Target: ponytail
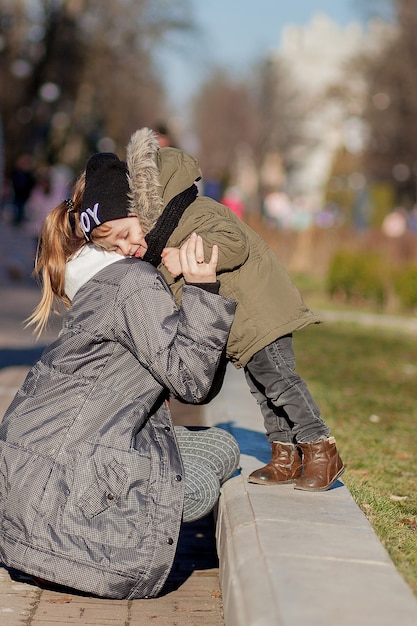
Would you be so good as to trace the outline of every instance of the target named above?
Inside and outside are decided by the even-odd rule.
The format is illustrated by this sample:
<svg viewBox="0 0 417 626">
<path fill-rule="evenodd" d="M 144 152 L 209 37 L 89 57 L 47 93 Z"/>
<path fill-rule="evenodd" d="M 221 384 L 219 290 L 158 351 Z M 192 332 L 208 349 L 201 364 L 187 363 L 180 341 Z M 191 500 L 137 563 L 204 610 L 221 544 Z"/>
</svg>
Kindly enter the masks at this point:
<svg viewBox="0 0 417 626">
<path fill-rule="evenodd" d="M 42 228 L 37 251 L 33 275 L 41 285 L 42 293 L 40 302 L 27 320 L 27 326 L 34 326 L 34 331 L 38 338 L 45 328 L 51 313 L 59 313 L 59 302 L 64 303 L 65 307 L 69 308 L 71 302 L 65 292 L 65 278 L 66 262 L 80 249 L 87 243 L 79 223 L 79 214 L 85 183 L 85 176 L 83 172 L 75 184 L 71 202 L 64 201 L 56 207 L 47 215 Z"/>
</svg>

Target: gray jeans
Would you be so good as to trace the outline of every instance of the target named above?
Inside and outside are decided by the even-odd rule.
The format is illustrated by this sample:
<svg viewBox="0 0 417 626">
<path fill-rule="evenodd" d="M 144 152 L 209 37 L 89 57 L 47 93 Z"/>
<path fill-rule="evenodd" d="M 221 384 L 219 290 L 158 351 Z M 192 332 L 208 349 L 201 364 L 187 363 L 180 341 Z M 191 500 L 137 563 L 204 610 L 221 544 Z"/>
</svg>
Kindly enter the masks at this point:
<svg viewBox="0 0 417 626">
<path fill-rule="evenodd" d="M 320 416 L 320 410 L 313 398 L 305 382 L 295 371 L 295 357 L 292 344 L 292 335 L 287 335 L 276 340 L 255 354 L 244 369 L 247 382 L 253 395 L 260 407 L 264 420 L 267 437 L 270 442 L 277 441 L 285 443 L 300 442 L 312 442 L 329 435 L 329 428 Z"/>
<path fill-rule="evenodd" d="M 182 426 L 174 426 L 177 440 L 184 467 L 185 487 L 183 518 L 184 523 L 197 520 L 208 514 L 215 506 L 220 495 L 220 486 L 239 468 L 240 454 L 238 443 L 232 435 L 223 429 L 212 427 L 200 430 L 191 430 Z"/>
</svg>

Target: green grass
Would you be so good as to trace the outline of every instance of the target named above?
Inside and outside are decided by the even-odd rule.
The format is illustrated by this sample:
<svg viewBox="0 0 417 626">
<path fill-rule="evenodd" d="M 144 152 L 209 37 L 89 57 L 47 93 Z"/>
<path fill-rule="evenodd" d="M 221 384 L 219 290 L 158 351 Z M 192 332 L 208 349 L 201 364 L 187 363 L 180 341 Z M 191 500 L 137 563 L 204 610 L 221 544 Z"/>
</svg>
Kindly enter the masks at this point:
<svg viewBox="0 0 417 626">
<path fill-rule="evenodd" d="M 347 468 L 343 478 L 352 495 L 367 517 L 399 570 L 417 596 L 417 338 L 380 330 L 371 330 L 347 324 L 326 324 L 313 326 L 295 334 L 295 347 L 298 371 L 305 379 L 322 410 L 322 414 L 337 439 L 338 447 Z"/>
</svg>

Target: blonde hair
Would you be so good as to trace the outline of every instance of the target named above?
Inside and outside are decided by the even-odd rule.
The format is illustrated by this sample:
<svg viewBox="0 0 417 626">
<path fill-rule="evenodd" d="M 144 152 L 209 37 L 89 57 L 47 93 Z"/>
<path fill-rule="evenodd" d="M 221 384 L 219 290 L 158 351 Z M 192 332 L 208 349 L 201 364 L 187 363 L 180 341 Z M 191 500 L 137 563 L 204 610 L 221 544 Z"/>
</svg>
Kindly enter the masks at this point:
<svg viewBox="0 0 417 626">
<path fill-rule="evenodd" d="M 33 326 L 37 338 L 44 331 L 51 313 L 59 313 L 59 303 L 63 303 L 67 309 L 71 306 L 71 301 L 65 293 L 65 281 L 66 263 L 74 254 L 88 243 L 81 227 L 79 218 L 85 186 L 85 170 L 78 178 L 74 186 L 72 197 L 73 207 L 69 208 L 66 200 L 49 212 L 42 227 L 35 262 L 33 274 L 41 286 L 42 290 L 41 300 L 33 312 L 26 321 L 26 327 Z M 95 228 L 91 236 L 91 242 L 101 248 L 106 249 L 104 241 L 112 229 L 105 223 Z"/>
<path fill-rule="evenodd" d="M 68 203 L 64 201 L 56 207 L 47 215 L 42 228 L 35 261 L 34 276 L 41 285 L 42 291 L 41 300 L 26 322 L 26 326 L 34 326 L 34 331 L 38 338 L 46 326 L 51 312 L 59 312 L 58 303 L 62 302 L 68 309 L 71 303 L 65 292 L 65 276 L 66 262 L 87 243 L 79 222 L 79 215 L 85 184 L 85 172 L 83 172 L 76 181 L 71 198 L 74 204 L 73 208 L 68 208 Z"/>
</svg>

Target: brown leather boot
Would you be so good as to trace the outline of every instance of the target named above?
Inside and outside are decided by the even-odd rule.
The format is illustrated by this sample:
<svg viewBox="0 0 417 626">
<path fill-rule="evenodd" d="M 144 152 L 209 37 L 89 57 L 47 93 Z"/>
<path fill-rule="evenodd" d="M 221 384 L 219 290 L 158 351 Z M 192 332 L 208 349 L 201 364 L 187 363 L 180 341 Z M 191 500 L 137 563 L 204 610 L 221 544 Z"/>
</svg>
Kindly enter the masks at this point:
<svg viewBox="0 0 417 626">
<path fill-rule="evenodd" d="M 327 439 L 314 442 L 300 443 L 297 444 L 301 450 L 303 457 L 304 472 L 295 482 L 295 489 L 311 491 L 324 491 L 330 488 L 332 485 L 343 472 L 345 468 L 336 447 L 336 442 L 334 436 Z"/>
<path fill-rule="evenodd" d="M 272 459 L 267 465 L 251 473 L 248 478 L 248 482 L 259 484 L 281 484 L 292 483 L 297 477 L 301 476 L 302 465 L 300 454 L 297 448 L 294 444 L 289 444 L 278 442 L 272 442 Z"/>
</svg>

